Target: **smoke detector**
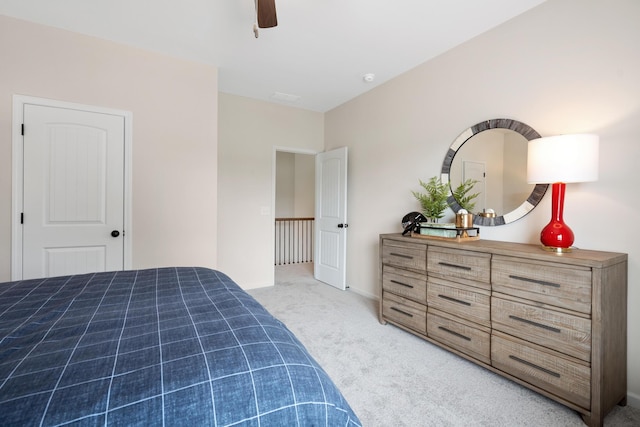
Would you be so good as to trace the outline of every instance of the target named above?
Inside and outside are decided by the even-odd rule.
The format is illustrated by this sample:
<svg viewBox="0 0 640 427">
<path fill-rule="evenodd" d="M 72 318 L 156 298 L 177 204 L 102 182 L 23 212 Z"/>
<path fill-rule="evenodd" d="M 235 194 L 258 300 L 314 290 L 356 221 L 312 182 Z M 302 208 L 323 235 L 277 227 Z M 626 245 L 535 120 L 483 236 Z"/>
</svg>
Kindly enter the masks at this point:
<svg viewBox="0 0 640 427">
<path fill-rule="evenodd" d="M 375 78 L 375 74 L 371 73 L 365 73 L 362 78 L 365 83 L 369 83 L 373 82 Z"/>
</svg>

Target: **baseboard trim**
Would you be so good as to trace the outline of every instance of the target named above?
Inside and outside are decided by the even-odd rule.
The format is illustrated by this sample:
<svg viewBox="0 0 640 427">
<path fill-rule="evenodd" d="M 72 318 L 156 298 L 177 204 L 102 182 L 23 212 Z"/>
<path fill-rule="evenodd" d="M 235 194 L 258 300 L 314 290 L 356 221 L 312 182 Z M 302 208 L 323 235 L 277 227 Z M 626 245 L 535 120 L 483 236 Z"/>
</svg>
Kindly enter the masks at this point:
<svg viewBox="0 0 640 427">
<path fill-rule="evenodd" d="M 378 302 L 379 302 L 379 296 L 366 292 L 354 287 L 348 287 L 348 290 L 366 298 L 374 300 Z"/>
<path fill-rule="evenodd" d="M 627 391 L 627 405 L 640 409 L 640 395 Z"/>
</svg>

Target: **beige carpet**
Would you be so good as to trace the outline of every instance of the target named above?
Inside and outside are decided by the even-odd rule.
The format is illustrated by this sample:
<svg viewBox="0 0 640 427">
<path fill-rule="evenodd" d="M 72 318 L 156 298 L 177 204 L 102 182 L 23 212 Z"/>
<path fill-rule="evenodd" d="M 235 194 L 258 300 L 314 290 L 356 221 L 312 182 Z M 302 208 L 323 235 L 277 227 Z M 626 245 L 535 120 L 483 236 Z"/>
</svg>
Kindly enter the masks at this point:
<svg viewBox="0 0 640 427">
<path fill-rule="evenodd" d="M 377 302 L 350 291 L 341 291 L 316 281 L 312 277 L 312 264 L 301 264 L 276 268 L 276 286 L 248 291 L 294 332 L 337 384 L 366 427 L 410 426 L 585 426 L 576 412 L 399 329 L 391 325 L 380 325 Z M 605 420 L 605 426 L 640 426 L 640 409 L 628 407 L 615 407 Z"/>
</svg>

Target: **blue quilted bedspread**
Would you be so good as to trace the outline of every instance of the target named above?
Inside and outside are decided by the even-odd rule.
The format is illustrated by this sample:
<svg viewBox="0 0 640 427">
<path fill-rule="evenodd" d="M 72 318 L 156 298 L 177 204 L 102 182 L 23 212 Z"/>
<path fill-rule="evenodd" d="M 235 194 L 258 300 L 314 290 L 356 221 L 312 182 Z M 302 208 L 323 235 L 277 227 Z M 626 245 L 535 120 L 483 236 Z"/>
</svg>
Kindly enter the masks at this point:
<svg viewBox="0 0 640 427">
<path fill-rule="evenodd" d="M 359 426 L 360 422 L 333 382 L 290 331 L 222 272 L 201 268 L 162 268 L 145 270 L 89 274 L 0 284 L 0 425 L 53 425 L 230 426 Z"/>
</svg>

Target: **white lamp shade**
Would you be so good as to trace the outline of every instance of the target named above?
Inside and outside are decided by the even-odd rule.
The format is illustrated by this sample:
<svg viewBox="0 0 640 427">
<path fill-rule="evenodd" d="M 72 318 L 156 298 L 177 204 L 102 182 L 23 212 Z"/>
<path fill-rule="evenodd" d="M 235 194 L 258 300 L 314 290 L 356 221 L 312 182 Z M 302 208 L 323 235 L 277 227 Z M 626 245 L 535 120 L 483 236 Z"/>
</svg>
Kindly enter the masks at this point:
<svg viewBox="0 0 640 427">
<path fill-rule="evenodd" d="M 563 135 L 540 138 L 529 141 L 528 146 L 527 169 L 527 179 L 529 183 L 553 183 L 560 182 L 564 183 L 598 181 L 599 145 L 599 136 L 590 134 L 574 134 L 572 135 Z"/>
</svg>

